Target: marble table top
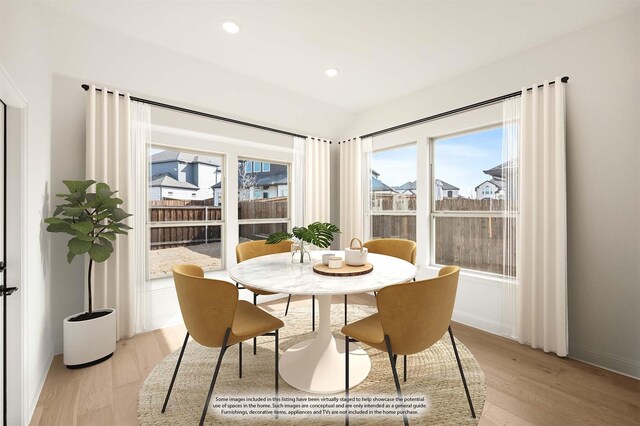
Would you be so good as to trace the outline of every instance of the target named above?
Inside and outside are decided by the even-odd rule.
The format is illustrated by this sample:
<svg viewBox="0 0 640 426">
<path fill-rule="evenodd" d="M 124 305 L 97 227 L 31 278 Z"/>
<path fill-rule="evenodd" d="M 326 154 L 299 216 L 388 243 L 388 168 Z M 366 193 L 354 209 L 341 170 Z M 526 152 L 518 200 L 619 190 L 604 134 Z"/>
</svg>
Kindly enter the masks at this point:
<svg viewBox="0 0 640 426">
<path fill-rule="evenodd" d="M 291 264 L 291 253 L 283 253 L 258 257 L 242 262 L 231 268 L 230 277 L 236 282 L 262 290 L 277 293 L 304 295 L 324 295 L 360 293 L 378 290 L 389 285 L 407 282 L 414 278 L 417 272 L 416 266 L 401 259 L 384 255 L 369 253 L 367 261 L 374 266 L 373 271 L 367 275 L 344 277 L 338 277 L 326 276 L 315 273 L 312 269 L 314 264 L 321 262 L 322 253 L 334 253 L 344 259 L 344 251 L 319 251 L 311 251 L 312 261 L 306 260 L 301 265 L 298 260 Z"/>
</svg>

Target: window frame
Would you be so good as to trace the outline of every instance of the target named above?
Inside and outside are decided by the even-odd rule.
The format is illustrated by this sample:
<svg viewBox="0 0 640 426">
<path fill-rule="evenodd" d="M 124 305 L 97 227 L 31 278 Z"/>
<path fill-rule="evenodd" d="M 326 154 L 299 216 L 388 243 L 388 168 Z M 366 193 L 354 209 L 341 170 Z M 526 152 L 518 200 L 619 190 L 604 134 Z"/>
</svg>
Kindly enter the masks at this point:
<svg viewBox="0 0 640 426">
<path fill-rule="evenodd" d="M 494 123 L 473 128 L 458 132 L 447 133 L 436 137 L 431 137 L 427 139 L 429 154 L 429 187 L 428 189 L 430 201 L 429 217 L 429 244 L 428 267 L 439 268 L 446 266 L 436 262 L 435 258 L 436 254 L 436 218 L 440 217 L 451 218 L 504 218 L 505 220 L 509 218 L 517 218 L 519 212 L 502 210 L 490 211 L 458 211 L 436 210 L 435 175 L 435 144 L 439 141 L 461 136 L 474 134 L 492 130 L 502 128 L 502 123 Z M 498 273 L 467 268 L 460 266 L 461 270 L 474 275 L 484 276 L 492 278 L 502 278 L 502 274 Z"/>
<path fill-rule="evenodd" d="M 149 186 L 151 175 L 151 153 L 151 149 L 161 149 L 174 151 L 200 154 L 215 157 L 221 157 L 221 164 L 225 165 L 227 159 L 225 154 L 213 151 L 209 151 L 175 145 L 171 145 L 151 142 L 147 147 L 146 154 L 147 166 L 149 169 L 146 185 L 147 191 L 145 191 L 146 212 L 146 231 L 148 236 L 147 247 L 147 259 L 151 250 L 151 228 L 166 228 L 200 226 L 205 227 L 205 233 L 208 226 L 220 226 L 221 231 L 220 238 L 221 249 L 220 257 L 221 267 L 210 272 L 225 270 L 227 266 L 225 252 L 224 248 L 227 234 L 225 225 L 226 221 L 225 208 L 227 200 L 227 195 L 224 189 L 226 184 L 226 174 L 225 167 L 218 168 L 218 170 L 222 169 L 220 176 L 221 187 L 223 190 L 220 198 L 221 220 L 173 221 L 167 221 L 151 222 L 149 202 Z M 169 278 L 167 277 L 150 278 L 151 267 L 150 262 L 147 260 L 148 267 L 146 272 L 147 280 L 152 281 Z M 212 196 L 215 200 L 215 189 Z"/>
<path fill-rule="evenodd" d="M 364 213 L 369 215 L 369 223 L 368 230 L 366 230 L 368 236 L 373 240 L 373 220 L 370 219 L 374 216 L 414 216 L 416 221 L 416 232 L 415 239 L 417 244 L 418 236 L 418 206 L 419 188 L 420 186 L 418 176 L 418 155 L 416 155 L 415 162 L 416 160 L 416 189 L 415 193 L 416 199 L 416 208 L 413 210 L 383 210 L 380 208 L 374 208 L 372 195 L 373 191 L 370 189 L 368 196 L 368 211 Z M 372 163 L 373 161 L 373 156 L 377 153 L 405 148 L 407 147 L 414 146 L 417 154 L 419 149 L 419 141 L 412 141 L 391 146 L 386 146 L 376 149 L 372 149 L 371 153 Z M 367 179 L 371 179 L 371 170 L 373 170 L 372 164 Z"/>
<path fill-rule="evenodd" d="M 282 161 L 277 161 L 267 160 L 270 164 L 274 163 L 276 164 L 285 165 L 287 168 L 287 214 L 286 218 L 276 218 L 254 219 L 240 219 L 238 216 L 238 240 L 240 237 L 240 228 L 242 225 L 263 224 L 275 224 L 286 223 L 287 232 L 291 232 L 292 225 L 291 214 L 291 192 L 292 178 L 291 173 L 293 166 L 292 162 Z M 265 158 L 256 158 L 252 157 L 238 156 L 236 161 L 240 162 L 243 161 L 247 162 L 260 163 L 264 162 Z M 262 196 L 264 190 L 260 187 L 256 187 L 253 191 L 258 190 Z M 241 202 L 239 196 L 237 196 L 237 203 Z"/>
</svg>

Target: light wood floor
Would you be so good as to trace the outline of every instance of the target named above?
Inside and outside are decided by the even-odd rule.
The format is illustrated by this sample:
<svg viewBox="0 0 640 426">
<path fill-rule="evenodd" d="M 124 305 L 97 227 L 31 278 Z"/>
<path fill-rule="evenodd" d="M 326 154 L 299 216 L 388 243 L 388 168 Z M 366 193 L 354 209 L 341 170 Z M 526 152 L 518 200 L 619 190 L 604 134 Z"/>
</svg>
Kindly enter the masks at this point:
<svg viewBox="0 0 640 426">
<path fill-rule="evenodd" d="M 640 381 L 619 375 L 573 360 L 560 358 L 460 324 L 452 324 L 455 336 L 466 345 L 480 363 L 486 378 L 486 401 L 480 425 L 525 424 L 557 425 L 597 424 L 602 425 L 640 425 Z M 81 370 L 68 370 L 62 365 L 62 355 L 55 356 L 32 419 L 31 425 L 137 425 L 137 396 L 143 381 L 158 362 L 181 345 L 185 331 L 183 327 L 173 327 L 139 335 L 127 340 L 120 341 L 112 359 L 96 366 Z M 262 305 L 267 310 L 281 314 L 285 305 L 281 300 Z M 350 296 L 350 303 L 374 304 L 373 298 L 366 295 Z M 310 300 L 302 298 L 293 302 L 307 306 Z M 334 303 L 341 303 L 341 296 Z"/>
</svg>

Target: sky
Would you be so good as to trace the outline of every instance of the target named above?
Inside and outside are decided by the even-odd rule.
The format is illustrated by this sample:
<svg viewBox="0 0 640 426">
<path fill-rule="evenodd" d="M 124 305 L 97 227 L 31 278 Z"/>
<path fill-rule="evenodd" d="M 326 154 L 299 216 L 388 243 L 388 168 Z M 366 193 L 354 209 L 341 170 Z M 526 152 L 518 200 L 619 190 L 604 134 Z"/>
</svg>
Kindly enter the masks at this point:
<svg viewBox="0 0 640 426">
<path fill-rule="evenodd" d="M 460 196 L 471 197 L 475 187 L 489 178 L 483 171 L 494 167 L 502 163 L 502 128 L 497 128 L 455 137 L 439 139 L 435 141 L 434 158 L 435 179 L 440 179 L 460 189 Z M 380 174 L 380 180 L 390 186 L 399 186 L 408 181 L 416 181 L 417 153 L 416 144 L 396 149 L 374 152 L 372 158 L 372 168 Z"/>
</svg>

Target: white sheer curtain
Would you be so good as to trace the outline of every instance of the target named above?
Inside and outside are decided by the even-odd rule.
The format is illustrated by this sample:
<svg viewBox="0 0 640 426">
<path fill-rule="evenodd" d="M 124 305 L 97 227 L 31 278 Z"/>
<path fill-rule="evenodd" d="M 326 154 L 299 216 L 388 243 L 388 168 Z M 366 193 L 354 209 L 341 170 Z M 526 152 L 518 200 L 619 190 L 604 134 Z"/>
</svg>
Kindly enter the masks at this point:
<svg viewBox="0 0 640 426">
<path fill-rule="evenodd" d="M 339 148 L 340 152 L 340 224 L 341 234 L 340 247 L 346 247 L 352 238 L 356 237 L 364 241 L 368 236 L 368 217 L 364 217 L 368 210 L 367 206 L 370 183 L 370 166 L 371 138 L 355 138 L 340 142 Z"/>
<path fill-rule="evenodd" d="M 148 313 L 147 307 L 150 302 L 149 282 L 147 279 L 148 273 L 147 269 L 148 265 L 147 255 L 150 244 L 149 234 L 147 230 L 147 216 L 148 212 L 147 199 L 147 183 L 149 162 L 148 155 L 151 143 L 151 113 L 149 104 L 137 102 L 131 102 L 131 152 L 132 166 L 131 170 L 132 187 L 131 192 L 134 198 L 130 211 L 133 215 L 130 219 L 133 229 L 129 234 L 130 243 L 132 248 L 131 265 L 131 282 L 136 290 L 135 311 L 135 333 L 145 331 L 149 328 L 147 323 Z"/>
<path fill-rule="evenodd" d="M 503 219 L 504 223 L 503 248 L 503 276 L 504 284 L 502 318 L 502 334 L 513 339 L 517 338 L 517 299 L 516 258 L 517 217 L 518 213 L 518 182 L 519 176 L 518 172 L 520 129 L 520 96 L 503 100 L 502 175 L 504 184 Z"/>
<path fill-rule="evenodd" d="M 304 216 L 305 204 L 305 199 L 304 195 L 305 191 L 305 169 L 306 165 L 305 160 L 305 151 L 306 139 L 299 137 L 293 137 L 293 148 L 294 152 L 293 156 L 292 173 L 292 178 L 291 182 L 293 187 L 291 192 L 292 220 L 292 227 L 306 225 Z"/>
<path fill-rule="evenodd" d="M 99 93 L 93 84 L 88 91 L 86 153 L 86 178 L 106 183 L 114 190 L 119 190 L 118 195 L 124 202 L 121 207 L 129 213 L 134 202 L 130 173 L 132 164 L 131 157 L 130 124 L 130 96 L 126 93 L 122 98 L 116 90 L 111 96 L 104 87 Z M 131 269 L 131 259 L 132 249 L 131 240 L 126 236 L 119 236 L 114 243 L 114 252 L 106 262 L 94 264 L 93 272 L 93 309 L 115 308 L 117 317 L 117 338 L 132 336 L 135 332 L 135 289 L 132 282 Z M 131 217 L 126 221 L 131 227 Z"/>
<path fill-rule="evenodd" d="M 305 157 L 305 167 L 304 174 L 305 178 L 304 205 L 305 205 L 304 214 L 305 225 L 318 221 L 321 222 L 330 222 L 330 146 L 329 141 L 321 139 L 308 137 L 306 141 L 304 157 Z"/>
<path fill-rule="evenodd" d="M 362 167 L 361 174 L 362 196 L 363 223 L 362 240 L 363 242 L 371 239 L 371 202 L 370 198 L 371 190 L 372 176 L 371 169 L 373 141 L 373 137 L 369 137 L 361 139 L 362 147 Z"/>
<path fill-rule="evenodd" d="M 518 300 L 518 341 L 565 357 L 568 353 L 567 287 L 567 251 L 565 121 L 565 89 L 558 76 L 553 87 L 546 81 L 540 90 L 535 85 L 531 91 L 523 89 L 521 97 L 519 183 L 519 218 L 517 250 Z"/>
</svg>

